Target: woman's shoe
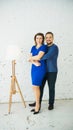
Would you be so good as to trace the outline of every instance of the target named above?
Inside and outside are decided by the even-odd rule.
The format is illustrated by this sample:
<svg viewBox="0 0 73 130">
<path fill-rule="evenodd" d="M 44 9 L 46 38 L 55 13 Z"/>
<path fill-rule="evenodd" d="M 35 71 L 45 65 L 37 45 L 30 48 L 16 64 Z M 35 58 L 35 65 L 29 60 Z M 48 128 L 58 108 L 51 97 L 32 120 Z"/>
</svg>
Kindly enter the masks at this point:
<svg viewBox="0 0 73 130">
<path fill-rule="evenodd" d="M 36 103 L 36 102 L 29 104 L 30 107 L 35 107 Z"/>
<path fill-rule="evenodd" d="M 40 112 L 41 106 L 38 111 L 34 111 L 33 115 L 34 114 L 38 114 Z"/>
<path fill-rule="evenodd" d="M 36 109 L 32 109 L 31 112 L 34 112 L 35 110 Z"/>
<path fill-rule="evenodd" d="M 34 111 L 33 115 L 34 114 L 38 114 L 40 110 L 38 111 Z"/>
</svg>

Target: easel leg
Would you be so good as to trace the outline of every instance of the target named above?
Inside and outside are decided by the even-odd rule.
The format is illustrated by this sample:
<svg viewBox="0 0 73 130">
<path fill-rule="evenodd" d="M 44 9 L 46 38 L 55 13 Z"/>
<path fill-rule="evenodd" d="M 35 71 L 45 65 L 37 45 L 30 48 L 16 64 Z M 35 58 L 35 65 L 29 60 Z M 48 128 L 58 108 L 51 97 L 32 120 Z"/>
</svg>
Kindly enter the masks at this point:
<svg viewBox="0 0 73 130">
<path fill-rule="evenodd" d="M 22 101 L 25 107 L 26 107 L 26 105 L 22 94 L 17 80 L 15 74 L 15 65 L 16 63 L 14 59 L 12 62 L 12 70 L 11 83 L 10 93 L 9 100 L 9 111 L 8 111 L 10 115 L 11 106 L 12 102 L 12 95 L 15 94 L 16 94 L 16 90 L 15 83 L 17 84 L 18 90 L 21 96 Z"/>
<path fill-rule="evenodd" d="M 10 91 L 10 95 L 9 104 L 9 112 L 8 113 L 10 114 L 11 107 L 12 101 L 12 93 Z"/>
<path fill-rule="evenodd" d="M 26 107 L 26 106 L 23 96 L 21 91 L 17 80 L 15 76 L 15 79 L 19 92 L 21 96 L 22 101 L 25 107 Z"/>
<path fill-rule="evenodd" d="M 9 108 L 8 113 L 10 114 L 11 107 L 12 101 L 12 78 L 11 80 L 11 85 L 10 92 L 9 103 Z"/>
</svg>

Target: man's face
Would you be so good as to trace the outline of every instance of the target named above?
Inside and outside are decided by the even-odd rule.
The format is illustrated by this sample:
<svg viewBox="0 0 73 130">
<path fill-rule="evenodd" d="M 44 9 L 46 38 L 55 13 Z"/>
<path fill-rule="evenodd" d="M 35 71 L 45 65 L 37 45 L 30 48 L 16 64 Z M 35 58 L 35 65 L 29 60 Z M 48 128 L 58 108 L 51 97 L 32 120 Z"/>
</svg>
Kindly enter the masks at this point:
<svg viewBox="0 0 73 130">
<path fill-rule="evenodd" d="M 53 34 L 46 34 L 45 38 L 47 45 L 51 45 L 53 43 L 53 39 L 54 39 L 52 35 Z"/>
</svg>

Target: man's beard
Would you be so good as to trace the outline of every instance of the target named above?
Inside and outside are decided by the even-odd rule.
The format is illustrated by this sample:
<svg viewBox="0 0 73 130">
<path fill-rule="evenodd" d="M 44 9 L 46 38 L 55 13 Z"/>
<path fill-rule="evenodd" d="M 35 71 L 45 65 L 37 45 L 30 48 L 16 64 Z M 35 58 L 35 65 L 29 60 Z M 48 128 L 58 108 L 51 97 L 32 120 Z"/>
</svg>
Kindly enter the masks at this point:
<svg viewBox="0 0 73 130">
<path fill-rule="evenodd" d="M 47 43 L 47 45 L 51 45 L 53 43 L 51 42 L 49 43 Z"/>
</svg>

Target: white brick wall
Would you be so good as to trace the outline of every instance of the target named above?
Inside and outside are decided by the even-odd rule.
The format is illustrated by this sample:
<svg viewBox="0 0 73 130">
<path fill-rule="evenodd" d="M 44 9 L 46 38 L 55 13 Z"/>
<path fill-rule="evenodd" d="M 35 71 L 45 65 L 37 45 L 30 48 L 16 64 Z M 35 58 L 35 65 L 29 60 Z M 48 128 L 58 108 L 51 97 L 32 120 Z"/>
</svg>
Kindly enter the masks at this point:
<svg viewBox="0 0 73 130">
<path fill-rule="evenodd" d="M 36 33 L 39 32 L 43 32 L 44 34 L 48 31 L 52 31 L 54 33 L 55 37 L 54 43 L 55 42 L 56 42 L 59 48 L 58 68 L 59 68 L 58 76 L 56 84 L 56 99 L 65 99 L 73 98 L 73 48 L 73 41 L 72 37 L 73 33 L 73 1 L 71 0 L 42 0 L 30 0 L 32 1 L 26 0 L 2 0 L 4 1 L 0 1 L 0 49 L 0 102 L 8 102 L 9 98 L 9 93 L 11 78 L 10 79 L 11 73 L 11 62 L 6 60 L 5 59 L 6 54 L 6 50 L 9 44 L 16 44 L 20 47 L 21 53 L 21 57 L 17 60 L 16 69 L 16 75 L 25 100 L 34 100 L 34 97 L 32 89 L 30 74 L 30 69 L 31 65 L 27 61 L 31 46 L 34 44 L 33 38 Z M 43 99 L 48 99 L 48 90 L 47 83 L 45 86 L 44 95 Z M 20 101 L 20 95 L 16 94 L 13 98 L 14 101 Z"/>
</svg>

